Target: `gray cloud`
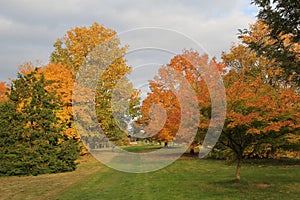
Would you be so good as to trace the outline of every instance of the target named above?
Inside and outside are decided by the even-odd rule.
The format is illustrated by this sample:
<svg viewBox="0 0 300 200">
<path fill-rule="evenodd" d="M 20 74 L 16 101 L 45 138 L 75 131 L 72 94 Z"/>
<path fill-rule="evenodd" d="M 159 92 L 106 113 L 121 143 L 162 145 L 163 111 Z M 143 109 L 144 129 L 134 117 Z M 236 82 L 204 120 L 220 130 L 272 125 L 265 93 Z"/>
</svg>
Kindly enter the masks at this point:
<svg viewBox="0 0 300 200">
<path fill-rule="evenodd" d="M 256 9 L 250 6 L 249 0 L 213 0 L 209 1 L 191 0 L 187 1 L 171 0 L 160 1 L 156 0 L 147 1 L 129 0 L 116 0 L 112 1 L 106 0 L 91 0 L 87 1 L 73 0 L 60 1 L 56 0 L 1 0 L 0 5 L 0 80 L 7 80 L 8 77 L 16 77 L 17 67 L 25 61 L 31 61 L 40 60 L 43 64 L 47 63 L 54 41 L 58 38 L 63 36 L 66 31 L 76 26 L 90 25 L 95 21 L 115 30 L 119 32 L 138 27 L 145 26 L 152 26 L 172 29 L 179 31 L 192 37 L 200 43 L 213 55 L 220 56 L 221 51 L 225 51 L 229 49 L 231 43 L 236 40 L 237 28 L 246 28 L 250 22 L 254 22 L 255 18 L 253 12 L 255 13 Z"/>
</svg>

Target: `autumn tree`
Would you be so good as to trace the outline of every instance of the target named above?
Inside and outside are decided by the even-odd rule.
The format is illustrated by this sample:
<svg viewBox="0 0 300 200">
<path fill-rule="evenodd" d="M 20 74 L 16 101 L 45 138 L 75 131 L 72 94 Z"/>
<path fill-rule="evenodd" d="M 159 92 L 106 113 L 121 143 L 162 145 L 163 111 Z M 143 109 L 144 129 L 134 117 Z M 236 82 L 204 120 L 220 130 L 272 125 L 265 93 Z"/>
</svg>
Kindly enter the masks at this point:
<svg viewBox="0 0 300 200">
<path fill-rule="evenodd" d="M 233 48 L 231 52 L 223 55 L 224 62 L 231 66 L 240 66 L 237 68 L 232 68 L 229 73 L 225 75 L 224 82 L 226 87 L 227 103 L 227 118 L 219 141 L 224 147 L 228 148 L 232 154 L 233 158 L 237 160 L 236 180 L 240 180 L 240 173 L 242 161 L 253 156 L 262 157 L 266 156 L 265 154 L 271 153 L 278 146 L 278 142 L 283 140 L 286 135 L 296 131 L 299 127 L 299 97 L 294 88 L 277 88 L 267 82 L 263 69 L 265 61 L 255 57 L 255 54 L 249 54 L 248 48 L 241 48 L 241 45 Z M 239 51 L 234 50 L 239 49 Z"/>
<path fill-rule="evenodd" d="M 78 145 L 75 140 L 71 140 L 62 135 L 61 132 L 64 128 L 64 124 L 60 122 L 56 114 L 60 110 L 59 103 L 54 94 L 46 90 L 48 84 L 43 74 L 39 75 L 37 71 L 35 71 L 25 75 L 19 74 L 17 79 L 12 82 L 8 101 L 1 104 L 0 129 L 1 137 L 1 159 L 0 170 L 1 174 L 10 175 L 34 175 L 46 173 L 54 173 L 74 170 L 76 167 L 75 161 L 78 155 Z"/>
<path fill-rule="evenodd" d="M 159 141 L 166 142 L 171 142 L 176 136 L 179 128 L 180 122 L 181 108 L 177 99 L 176 95 L 162 84 L 151 81 L 150 83 L 150 87 L 152 91 L 143 102 L 143 106 L 141 108 L 142 114 L 143 112 L 143 117 L 139 119 L 139 122 L 143 124 L 145 133 L 145 137 L 149 137 L 153 136 L 155 138 Z"/>
<path fill-rule="evenodd" d="M 240 62 L 236 62 L 234 61 L 239 54 L 239 60 L 248 60 L 248 62 L 252 62 L 249 66 L 256 66 L 260 70 L 260 74 L 264 74 L 263 75 L 264 82 L 268 83 L 277 89 L 296 87 L 295 90 L 299 91 L 299 87 L 295 82 L 299 76 L 298 74 L 294 73 L 287 75 L 281 65 L 282 64 L 275 59 L 271 59 L 251 49 L 251 43 L 260 44 L 266 47 L 276 44 L 276 40 L 270 35 L 272 30 L 270 28 L 264 21 L 258 21 L 251 25 L 247 34 L 239 35 L 242 43 L 237 46 L 231 47 L 231 53 L 223 55 L 229 67 L 235 68 Z M 287 144 L 283 142 L 284 146 L 281 147 L 290 152 L 289 154 L 297 154 L 299 151 L 299 136 L 294 133 L 287 136 L 287 138 L 291 138 Z M 300 44 L 292 40 L 292 34 L 280 34 L 283 41 L 284 46 L 289 49 L 289 51 L 296 53 L 300 51 Z M 285 153 L 284 151 L 281 153 Z"/>
<path fill-rule="evenodd" d="M 47 66 L 44 69 L 47 79 L 52 81 L 53 84 L 50 87 L 52 91 L 57 90 L 56 94 L 62 99 L 63 110 L 61 114 L 63 118 L 62 119 L 67 123 L 66 136 L 71 137 L 80 138 L 75 130 L 74 123 L 74 117 L 72 111 L 72 98 L 74 82 L 75 75 L 85 60 L 87 55 L 98 45 L 102 42 L 108 39 L 117 33 L 110 29 L 105 28 L 104 26 L 97 23 L 93 23 L 90 27 L 77 27 L 67 32 L 62 39 L 58 39 L 54 44 L 55 51 L 51 53 L 50 60 L 51 63 Z"/>
<path fill-rule="evenodd" d="M 95 95 L 95 103 L 98 121 L 100 126 L 111 139 L 120 141 L 127 138 L 126 134 L 120 134 L 120 128 L 118 123 L 115 123 L 112 107 L 112 100 L 114 88 L 116 87 L 121 78 L 130 73 L 131 69 L 126 63 L 125 59 L 123 57 L 126 51 L 126 47 L 120 47 L 120 41 L 116 36 L 116 32 L 94 22 L 90 27 L 77 27 L 67 32 L 64 38 L 60 39 L 54 44 L 55 50 L 51 55 L 50 59 L 52 63 L 61 64 L 61 67 L 67 68 L 70 72 L 73 78 L 73 82 L 74 84 L 76 74 L 78 74 L 83 67 L 88 67 L 87 63 L 97 59 L 97 56 L 102 58 L 107 61 L 110 58 L 115 56 L 114 52 L 119 52 L 120 56 L 115 57 L 115 59 L 110 62 L 105 71 L 101 75 L 101 77 L 94 77 L 95 74 L 91 66 L 85 70 L 90 71 L 91 77 L 87 78 L 84 82 L 94 81 L 90 79 L 97 79 L 97 91 Z M 127 97 L 131 108 L 130 110 L 134 110 L 133 108 L 138 102 L 136 93 Z M 95 49 L 100 46 L 107 43 L 110 43 L 106 51 L 101 52 L 100 55 L 95 55 Z M 132 88 L 129 83 L 127 83 L 128 89 Z M 133 101 L 129 101 L 131 97 Z M 71 120 L 73 121 L 73 116 Z"/>
<path fill-rule="evenodd" d="M 184 51 L 182 54 L 174 56 L 168 64 L 159 69 L 159 75 L 149 82 L 151 91 L 143 102 L 141 109 L 143 116 L 138 120 L 148 129 L 145 129 L 146 135 L 150 130 L 150 135 L 156 134 L 153 136 L 162 141 L 168 142 L 176 138 L 176 141 L 186 141 L 186 138 L 190 138 L 191 126 L 188 124 L 181 128 L 185 134 L 178 134 L 179 126 L 184 123 L 181 116 L 186 113 L 194 113 L 187 109 L 183 105 L 195 102 L 194 109 L 198 109 L 198 114 L 195 116 L 190 116 L 190 118 L 198 118 L 200 124 L 196 124 L 197 127 L 195 141 L 197 143 L 202 143 L 210 122 L 211 113 L 210 96 L 206 82 L 212 74 L 209 74 L 209 69 L 213 66 L 217 68 L 220 73 L 224 72 L 224 64 L 217 62 L 215 58 L 209 61 L 207 55 L 200 56 L 196 51 L 190 50 L 192 51 Z M 194 94 L 193 96 L 189 96 L 189 99 L 184 102 L 179 102 L 179 95 L 185 96 L 189 87 L 190 87 Z M 155 106 L 151 112 L 151 109 L 155 104 L 161 107 L 165 112 L 165 116 L 156 111 Z M 186 81 L 185 84 L 182 79 Z"/>
</svg>

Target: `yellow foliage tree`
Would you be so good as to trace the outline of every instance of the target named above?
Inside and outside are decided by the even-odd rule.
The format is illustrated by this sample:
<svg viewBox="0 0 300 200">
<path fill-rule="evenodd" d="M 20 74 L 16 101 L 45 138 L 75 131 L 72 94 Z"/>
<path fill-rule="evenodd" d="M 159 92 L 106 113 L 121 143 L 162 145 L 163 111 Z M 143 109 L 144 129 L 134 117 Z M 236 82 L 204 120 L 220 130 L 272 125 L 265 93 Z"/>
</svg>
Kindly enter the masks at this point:
<svg viewBox="0 0 300 200">
<path fill-rule="evenodd" d="M 64 64 L 67 68 L 72 69 L 75 73 L 79 69 L 89 53 L 98 45 L 110 38 L 116 35 L 116 32 L 111 29 L 106 28 L 102 25 L 95 22 L 89 27 L 77 27 L 73 29 L 68 31 L 62 39 L 58 39 L 54 44 L 55 51 L 51 53 L 50 61 L 54 63 L 60 63 Z"/>
<path fill-rule="evenodd" d="M 126 47 L 120 47 L 120 41 L 116 36 L 116 32 L 97 23 L 93 23 L 90 27 L 77 27 L 71 30 L 69 30 L 63 38 L 56 41 L 54 45 L 55 50 L 51 53 L 50 61 L 55 64 L 61 63 L 61 67 L 67 68 L 74 79 L 76 74 L 79 73 L 81 68 L 86 60 L 95 60 L 99 59 L 103 62 L 101 59 L 108 60 L 112 57 L 116 56 L 116 59 L 111 62 L 98 80 L 95 105 L 99 124 L 102 129 L 105 130 L 105 134 L 112 139 L 120 141 L 127 137 L 126 134 L 120 134 L 120 131 L 116 123 L 114 122 L 111 104 L 113 91 L 120 79 L 131 71 L 130 67 L 126 65 L 126 61 L 123 57 L 126 51 Z M 133 92 L 133 95 L 127 97 L 132 109 L 138 103 L 138 92 Z M 98 56 L 96 52 L 98 46 L 108 44 L 107 49 L 103 51 Z M 94 73 L 92 67 L 90 67 L 86 70 L 92 74 L 90 78 L 98 73 Z M 132 88 L 132 85 L 127 83 L 128 88 Z M 69 108 L 65 109 L 69 111 Z"/>
<path fill-rule="evenodd" d="M 62 122 L 66 124 L 66 128 L 64 132 L 67 137 L 70 138 L 75 138 L 79 141 L 79 137 L 75 130 L 73 122 L 72 105 L 72 93 L 74 86 L 74 81 L 72 75 L 71 70 L 65 67 L 60 63 L 58 64 L 51 63 L 41 69 L 41 72 L 43 72 L 45 76 L 45 80 L 50 82 L 46 89 L 49 91 L 54 92 L 56 96 L 60 99 L 62 110 L 58 113 L 58 117 L 62 120 Z"/>
</svg>

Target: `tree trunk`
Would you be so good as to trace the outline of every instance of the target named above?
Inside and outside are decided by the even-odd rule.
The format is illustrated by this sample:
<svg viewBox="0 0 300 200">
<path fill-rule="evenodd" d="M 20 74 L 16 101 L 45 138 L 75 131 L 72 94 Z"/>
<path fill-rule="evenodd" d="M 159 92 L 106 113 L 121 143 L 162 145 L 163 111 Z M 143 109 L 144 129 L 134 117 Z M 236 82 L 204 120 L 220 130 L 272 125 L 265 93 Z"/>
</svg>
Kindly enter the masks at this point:
<svg viewBox="0 0 300 200">
<path fill-rule="evenodd" d="M 191 148 L 190 150 L 190 154 L 193 155 L 195 154 L 194 148 Z"/>
<path fill-rule="evenodd" d="M 239 159 L 238 160 L 236 171 L 236 180 L 239 181 L 240 181 L 240 173 L 242 161 L 243 160 Z"/>
<path fill-rule="evenodd" d="M 164 145 L 165 148 L 168 148 L 168 142 L 165 142 Z"/>
</svg>

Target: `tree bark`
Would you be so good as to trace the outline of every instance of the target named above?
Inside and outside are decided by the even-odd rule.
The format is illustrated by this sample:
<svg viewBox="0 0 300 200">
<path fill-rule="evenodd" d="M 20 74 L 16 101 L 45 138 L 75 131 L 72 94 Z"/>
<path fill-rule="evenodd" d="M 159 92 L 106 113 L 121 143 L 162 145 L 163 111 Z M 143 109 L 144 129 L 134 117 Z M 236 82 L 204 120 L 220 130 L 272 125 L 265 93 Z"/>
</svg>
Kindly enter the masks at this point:
<svg viewBox="0 0 300 200">
<path fill-rule="evenodd" d="M 240 173 L 242 161 L 243 160 L 239 159 L 238 160 L 236 171 L 236 180 L 239 181 L 240 181 Z"/>
</svg>

